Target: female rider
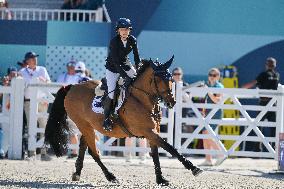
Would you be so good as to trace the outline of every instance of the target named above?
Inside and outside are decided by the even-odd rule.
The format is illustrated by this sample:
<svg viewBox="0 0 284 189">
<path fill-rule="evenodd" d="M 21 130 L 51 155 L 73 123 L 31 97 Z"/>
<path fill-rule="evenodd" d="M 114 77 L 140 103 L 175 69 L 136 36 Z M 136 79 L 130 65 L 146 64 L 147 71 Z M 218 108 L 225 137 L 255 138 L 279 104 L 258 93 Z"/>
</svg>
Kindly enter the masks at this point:
<svg viewBox="0 0 284 189">
<path fill-rule="evenodd" d="M 128 55 L 133 50 L 135 64 L 137 69 L 140 62 L 140 59 L 137 44 L 136 38 L 129 33 L 132 29 L 132 25 L 130 20 L 126 18 L 119 18 L 116 24 L 116 29 L 117 35 L 110 41 L 109 48 L 108 56 L 106 60 L 106 75 L 108 90 L 108 94 L 104 102 L 104 111 L 105 119 L 103 125 L 104 130 L 108 131 L 112 131 L 112 126 L 110 118 L 109 118 L 114 108 L 114 89 L 115 91 L 117 81 L 120 75 L 125 78 L 130 79 L 134 79 L 136 75 L 136 71 L 132 64 L 130 63 Z"/>
</svg>

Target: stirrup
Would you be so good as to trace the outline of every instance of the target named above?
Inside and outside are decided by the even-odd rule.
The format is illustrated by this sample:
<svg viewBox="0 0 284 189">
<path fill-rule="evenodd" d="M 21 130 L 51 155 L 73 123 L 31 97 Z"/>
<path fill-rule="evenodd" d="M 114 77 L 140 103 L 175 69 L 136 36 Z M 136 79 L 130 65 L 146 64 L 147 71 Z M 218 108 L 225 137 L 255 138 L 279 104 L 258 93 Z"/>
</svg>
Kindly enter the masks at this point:
<svg viewBox="0 0 284 189">
<path fill-rule="evenodd" d="M 103 127 L 104 130 L 107 131 L 112 131 L 113 127 L 112 126 L 112 120 L 111 122 L 110 118 L 106 118 L 108 119 L 104 120 Z"/>
</svg>

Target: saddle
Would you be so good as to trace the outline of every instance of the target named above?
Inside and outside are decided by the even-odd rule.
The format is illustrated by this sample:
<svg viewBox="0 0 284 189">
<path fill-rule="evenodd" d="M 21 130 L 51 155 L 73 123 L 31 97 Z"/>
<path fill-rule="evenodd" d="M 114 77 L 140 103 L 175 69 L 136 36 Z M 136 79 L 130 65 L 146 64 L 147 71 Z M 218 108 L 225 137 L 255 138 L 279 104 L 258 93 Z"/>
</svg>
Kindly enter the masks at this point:
<svg viewBox="0 0 284 189">
<path fill-rule="evenodd" d="M 105 99 L 109 92 L 108 89 L 107 82 L 106 78 L 102 78 L 101 81 L 101 86 L 100 84 L 97 88 L 96 86 L 95 92 L 96 96 L 102 96 L 102 100 L 101 101 L 103 106 L 104 104 Z M 117 82 L 116 87 L 114 93 L 114 101 L 113 106 L 112 108 L 114 109 L 116 107 L 120 97 L 120 90 L 124 84 L 123 78 L 120 77 L 118 81 Z"/>
<path fill-rule="evenodd" d="M 126 89 L 122 87 L 124 84 L 124 82 L 122 78 L 120 78 L 117 82 L 116 88 L 114 92 L 114 101 L 112 109 L 113 111 L 110 116 L 112 123 L 113 124 L 117 123 L 121 128 L 129 137 L 133 137 L 134 135 L 131 134 L 128 130 L 122 123 L 118 115 L 118 111 L 121 106 L 123 105 L 126 99 Z M 101 81 L 101 84 L 96 87 L 95 90 L 95 97 L 92 104 L 92 110 L 97 113 L 103 113 L 103 107 L 105 99 L 108 94 L 108 90 L 107 83 L 105 78 L 104 77 Z"/>
</svg>

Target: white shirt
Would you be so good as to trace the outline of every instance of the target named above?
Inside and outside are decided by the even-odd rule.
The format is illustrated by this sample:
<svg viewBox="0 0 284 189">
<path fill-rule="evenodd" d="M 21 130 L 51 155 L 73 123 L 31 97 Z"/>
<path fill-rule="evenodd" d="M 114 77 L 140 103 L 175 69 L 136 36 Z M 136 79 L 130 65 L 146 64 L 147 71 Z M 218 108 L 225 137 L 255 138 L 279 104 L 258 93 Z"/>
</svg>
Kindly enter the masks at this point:
<svg viewBox="0 0 284 189">
<path fill-rule="evenodd" d="M 50 78 L 47 71 L 45 67 L 40 66 L 36 66 L 36 68 L 37 69 L 33 70 L 29 68 L 23 68 L 19 71 L 20 75 L 24 78 L 26 86 L 27 85 L 31 83 L 35 83 L 44 82 L 40 79 L 43 79 L 47 81 L 45 82 L 50 82 Z M 25 88 L 25 97 L 26 99 L 30 99 L 30 95 L 31 96 L 29 88 Z"/>
<path fill-rule="evenodd" d="M 72 84 L 78 84 L 80 79 L 81 78 L 77 75 L 76 74 L 72 75 L 66 73 L 62 73 L 64 74 L 59 75 L 57 79 L 57 82 L 62 83 L 67 85 Z"/>
</svg>

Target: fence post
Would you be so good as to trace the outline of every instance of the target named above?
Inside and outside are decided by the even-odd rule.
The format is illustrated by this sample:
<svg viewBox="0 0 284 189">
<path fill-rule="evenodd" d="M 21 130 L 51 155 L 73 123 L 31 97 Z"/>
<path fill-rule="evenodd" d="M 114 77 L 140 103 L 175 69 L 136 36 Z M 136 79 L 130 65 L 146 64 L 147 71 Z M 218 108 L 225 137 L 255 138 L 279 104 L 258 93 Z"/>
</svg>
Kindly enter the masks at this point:
<svg viewBox="0 0 284 189">
<path fill-rule="evenodd" d="M 175 90 L 176 98 L 176 104 L 174 108 L 175 108 L 175 147 L 178 151 L 181 147 L 181 137 L 180 137 L 182 133 L 182 99 L 182 93 L 183 93 L 182 89 L 183 87 L 183 83 L 181 82 L 177 82 L 176 85 L 176 92 Z"/>
<path fill-rule="evenodd" d="M 30 91 L 30 100 L 29 113 L 28 132 L 29 136 L 28 141 L 28 150 L 30 151 L 34 151 L 36 150 L 37 134 L 37 129 L 38 111 L 38 103 L 37 99 L 38 89 L 37 87 L 33 87 L 29 85 L 28 87 Z"/>
<path fill-rule="evenodd" d="M 276 126 L 276 131 L 275 135 L 276 139 L 275 148 L 275 155 L 274 159 L 277 160 L 278 160 L 279 154 L 279 135 L 280 133 L 284 133 L 284 87 L 283 85 L 279 85 L 277 91 L 280 93 L 278 97 L 277 104 L 276 121 L 277 125 Z"/>
<path fill-rule="evenodd" d="M 9 141 L 8 158 L 11 159 L 21 159 L 22 157 L 22 140 L 23 120 L 23 113 L 24 91 L 25 83 L 23 79 L 21 78 L 17 78 L 13 79 L 11 84 L 12 90 L 10 101 L 11 106 L 10 107 L 10 134 Z"/>
<path fill-rule="evenodd" d="M 170 109 L 168 107 L 168 137 L 169 135 L 167 142 L 172 145 L 174 144 L 174 110 L 175 112 L 174 108 Z M 172 93 L 174 97 L 175 95 L 176 83 L 174 82 L 173 81 L 172 88 Z"/>
</svg>

